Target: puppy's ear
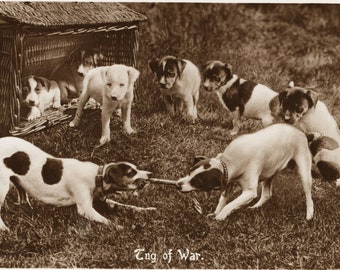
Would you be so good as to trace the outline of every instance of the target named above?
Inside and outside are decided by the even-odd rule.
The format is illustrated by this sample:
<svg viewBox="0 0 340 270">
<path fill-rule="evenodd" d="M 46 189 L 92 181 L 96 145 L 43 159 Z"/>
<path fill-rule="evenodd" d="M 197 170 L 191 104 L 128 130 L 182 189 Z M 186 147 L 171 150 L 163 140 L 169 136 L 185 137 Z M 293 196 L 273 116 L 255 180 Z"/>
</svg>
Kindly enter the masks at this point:
<svg viewBox="0 0 340 270">
<path fill-rule="evenodd" d="M 48 92 L 50 89 L 51 85 L 51 81 L 43 77 L 38 77 L 34 76 L 33 78 L 38 82 L 36 83 L 40 83 L 43 88 L 44 86 L 47 90 Z"/>
<path fill-rule="evenodd" d="M 157 59 L 159 58 L 155 59 L 151 61 L 150 61 L 149 65 L 153 73 L 156 73 L 159 66 L 159 59 Z"/>
<path fill-rule="evenodd" d="M 177 58 L 177 66 L 179 74 L 179 78 L 182 78 L 182 74 L 184 69 L 186 65 L 186 62 L 183 60 L 179 58 Z"/>
<path fill-rule="evenodd" d="M 104 58 L 104 56 L 99 50 L 95 49 L 94 58 L 94 62 L 95 66 L 100 66 L 102 62 L 102 61 Z"/>
<path fill-rule="evenodd" d="M 286 97 L 287 99 L 288 92 L 289 91 L 283 90 L 285 91 L 281 91 L 279 94 L 279 103 L 281 106 L 283 101 Z"/>
<path fill-rule="evenodd" d="M 133 85 L 135 81 L 136 81 L 140 74 L 140 72 L 136 69 L 133 67 L 128 67 L 128 71 L 127 71 L 128 73 L 130 85 L 131 84 Z"/>
<path fill-rule="evenodd" d="M 227 79 L 228 82 L 233 76 L 232 70 L 232 66 L 228 63 L 227 62 L 224 66 L 224 69 L 226 73 Z"/>
<path fill-rule="evenodd" d="M 319 94 L 316 92 L 312 90 L 307 90 L 306 95 L 309 105 L 309 109 L 310 108 L 314 106 L 315 109 L 317 103 Z"/>
<path fill-rule="evenodd" d="M 84 50 L 80 48 L 77 48 L 75 49 L 70 53 L 69 58 L 69 62 L 72 63 L 76 62 L 78 59 L 78 61 L 82 59 L 82 55 L 85 51 Z"/>
<path fill-rule="evenodd" d="M 212 60 L 210 61 L 209 61 L 202 65 L 201 69 L 204 71 L 206 71 L 211 64 L 213 63 L 213 60 Z"/>
<path fill-rule="evenodd" d="M 193 165 L 194 165 L 203 160 L 208 159 L 208 157 L 204 156 L 195 156 L 193 162 L 192 166 Z"/>
</svg>

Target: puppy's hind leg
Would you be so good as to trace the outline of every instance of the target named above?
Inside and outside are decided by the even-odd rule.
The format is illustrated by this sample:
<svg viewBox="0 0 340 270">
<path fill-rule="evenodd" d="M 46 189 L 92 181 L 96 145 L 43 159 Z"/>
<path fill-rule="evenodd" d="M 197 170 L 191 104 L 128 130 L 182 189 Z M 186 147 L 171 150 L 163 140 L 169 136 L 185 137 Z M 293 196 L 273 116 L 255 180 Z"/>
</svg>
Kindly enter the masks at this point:
<svg viewBox="0 0 340 270">
<path fill-rule="evenodd" d="M 312 181 L 311 170 L 312 162 L 308 147 L 306 146 L 307 149 L 303 150 L 305 151 L 300 151 L 295 159 L 295 163 L 296 162 L 298 167 L 298 171 L 300 175 L 302 183 L 306 198 L 306 219 L 310 221 L 313 217 L 314 211 L 314 206 L 311 193 L 312 191 Z"/>
<path fill-rule="evenodd" d="M 257 203 L 252 206 L 248 207 L 251 208 L 257 208 L 261 206 L 266 202 L 269 200 L 272 195 L 272 183 L 273 177 L 270 178 L 265 180 L 261 183 L 262 188 L 261 197 Z"/>
<path fill-rule="evenodd" d="M 9 180 L 6 179 L 8 178 L 1 177 L 0 180 L 0 231 L 6 231 L 10 230 L 8 228 L 3 221 L 1 217 L 1 208 L 4 202 L 6 196 L 9 190 L 10 185 Z"/>
</svg>

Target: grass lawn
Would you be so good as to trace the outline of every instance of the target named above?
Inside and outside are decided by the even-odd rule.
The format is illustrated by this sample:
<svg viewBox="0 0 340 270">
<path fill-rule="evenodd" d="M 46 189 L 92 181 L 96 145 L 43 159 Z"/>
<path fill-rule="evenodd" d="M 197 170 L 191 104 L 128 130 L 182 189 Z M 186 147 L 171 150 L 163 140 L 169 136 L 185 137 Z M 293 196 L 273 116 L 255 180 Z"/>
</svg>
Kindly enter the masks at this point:
<svg viewBox="0 0 340 270">
<path fill-rule="evenodd" d="M 158 86 L 147 64 L 151 59 L 169 54 L 188 59 L 200 67 L 206 61 L 215 59 L 229 62 L 238 76 L 265 84 L 277 91 L 283 90 L 292 79 L 297 86 L 312 87 L 320 93 L 320 100 L 324 101 L 339 123 L 340 119 L 340 31 L 340 5 L 297 5 L 181 4 L 127 3 L 130 7 L 146 15 L 150 19 L 140 25 L 140 48 L 138 68 L 141 72 L 132 113 L 132 126 L 139 132 L 129 136 L 122 131 L 120 118 L 114 116 L 111 122 L 111 142 L 93 151 L 100 137 L 100 111 L 86 112 L 81 128 L 71 129 L 66 122 L 41 132 L 23 137 L 54 156 L 69 157 L 101 163 L 124 160 L 134 163 L 143 169 L 152 171 L 154 177 L 176 179 L 186 174 L 195 155 L 213 156 L 222 151 L 232 139 L 228 131 L 231 127 L 231 116 L 220 105 L 216 96 L 201 89 L 198 111 L 201 119 L 196 124 L 187 124 L 178 119 L 172 119 L 166 114 L 159 96 Z M 4 221 L 12 231 L 0 234 L 0 267 L 87 268 L 295 268 L 313 269 L 340 268 L 340 240 L 339 203 L 340 189 L 333 184 L 314 179 L 313 192 L 315 215 L 312 221 L 305 221 L 305 198 L 299 178 L 293 170 L 286 170 L 275 177 L 273 198 L 260 209 L 240 209 L 220 223 L 206 218 L 206 214 L 213 212 L 218 200 L 219 192 L 181 194 L 173 187 L 149 184 L 136 196 L 130 193 L 112 196 L 116 201 L 141 206 L 156 206 L 158 211 L 137 213 L 119 207 L 107 215 L 113 221 L 110 227 L 89 221 L 78 215 L 75 207 L 57 208 L 31 200 L 33 207 L 15 205 L 16 194 L 14 190 L 8 195 L 2 214 Z M 244 120 L 242 133 L 250 133 L 262 127 L 258 121 Z M 201 203 L 203 215 L 196 212 L 193 206 L 194 197 Z M 116 225 L 124 226 L 120 231 Z"/>
</svg>

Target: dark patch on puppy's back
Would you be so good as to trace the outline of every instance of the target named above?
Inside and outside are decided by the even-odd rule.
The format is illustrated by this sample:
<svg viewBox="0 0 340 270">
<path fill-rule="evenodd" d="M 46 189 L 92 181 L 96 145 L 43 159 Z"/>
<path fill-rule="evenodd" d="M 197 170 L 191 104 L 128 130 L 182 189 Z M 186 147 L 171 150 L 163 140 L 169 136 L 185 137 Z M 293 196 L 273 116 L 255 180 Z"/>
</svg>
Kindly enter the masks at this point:
<svg viewBox="0 0 340 270">
<path fill-rule="evenodd" d="M 44 183 L 48 184 L 49 185 L 57 184 L 61 179 L 63 172 L 63 165 L 62 160 L 53 158 L 47 158 L 46 163 L 43 165 L 41 174 L 42 174 L 43 179 Z"/>
<path fill-rule="evenodd" d="M 20 151 L 18 151 L 11 156 L 3 159 L 3 161 L 7 168 L 11 169 L 14 173 L 21 175 L 25 175 L 29 170 L 31 162 L 30 163 L 30 159 L 27 153 Z"/>
<path fill-rule="evenodd" d="M 233 84 L 230 88 L 225 91 L 222 96 L 223 101 L 230 111 L 235 111 L 237 107 L 239 107 L 241 116 L 244 112 L 244 109 L 245 105 L 249 100 L 251 97 L 254 88 L 257 84 L 255 82 L 249 81 L 245 81 L 241 84 L 239 77 Z"/>
</svg>

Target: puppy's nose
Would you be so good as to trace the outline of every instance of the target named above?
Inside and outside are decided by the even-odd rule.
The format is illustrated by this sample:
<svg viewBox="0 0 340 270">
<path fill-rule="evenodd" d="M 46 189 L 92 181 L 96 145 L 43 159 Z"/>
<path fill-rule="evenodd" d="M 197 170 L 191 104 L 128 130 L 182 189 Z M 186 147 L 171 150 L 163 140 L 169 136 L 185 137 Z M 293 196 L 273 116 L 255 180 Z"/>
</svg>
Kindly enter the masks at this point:
<svg viewBox="0 0 340 270">
<path fill-rule="evenodd" d="M 166 88 L 166 84 L 162 83 L 160 83 L 160 87 L 162 88 Z"/>
<path fill-rule="evenodd" d="M 117 101 L 117 97 L 113 96 L 111 96 L 111 98 L 113 101 Z"/>
<path fill-rule="evenodd" d="M 32 100 L 29 100 L 28 103 L 31 107 L 32 106 L 36 103 Z"/>
</svg>

